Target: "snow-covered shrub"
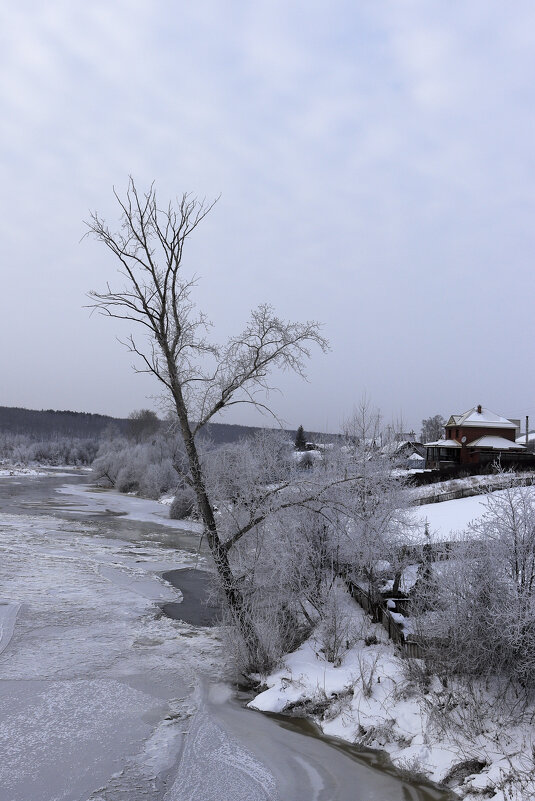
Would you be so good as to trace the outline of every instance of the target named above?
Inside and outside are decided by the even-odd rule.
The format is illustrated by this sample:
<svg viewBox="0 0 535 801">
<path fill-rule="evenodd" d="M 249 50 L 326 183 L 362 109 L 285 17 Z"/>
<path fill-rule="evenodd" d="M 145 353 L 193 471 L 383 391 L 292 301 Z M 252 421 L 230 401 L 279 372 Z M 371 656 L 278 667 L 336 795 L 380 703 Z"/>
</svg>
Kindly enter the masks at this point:
<svg viewBox="0 0 535 801">
<path fill-rule="evenodd" d="M 347 575 L 358 581 L 365 581 L 372 596 L 377 592 L 385 578 L 392 578 L 405 567 L 404 545 L 410 529 L 410 523 L 407 513 L 408 500 L 403 480 L 396 478 L 393 472 L 393 461 L 384 448 L 378 448 L 384 434 L 379 413 L 371 409 L 364 399 L 345 425 L 345 469 L 357 476 L 352 486 L 351 502 L 348 506 L 346 536 L 340 539 L 339 559 L 347 565 Z"/>
<path fill-rule="evenodd" d="M 344 653 L 350 648 L 354 641 L 351 622 L 351 614 L 346 601 L 339 588 L 335 586 L 329 594 L 321 612 L 322 621 L 318 629 L 317 636 L 321 651 L 327 661 L 337 666 L 341 664 Z"/>
<path fill-rule="evenodd" d="M 277 596 L 277 591 L 270 593 L 259 593 L 256 598 L 254 593 L 246 592 L 244 610 L 246 617 L 258 632 L 260 647 L 256 653 L 252 653 L 228 607 L 224 607 L 223 622 L 226 626 L 227 646 L 239 671 L 246 674 L 252 671 L 266 673 L 279 663 L 283 655 L 295 649 L 310 631 L 299 618 L 289 600 Z"/>
<path fill-rule="evenodd" d="M 273 435 L 263 434 L 253 440 L 203 455 L 205 470 L 210 486 L 210 496 L 218 498 L 218 526 L 225 543 L 230 545 L 229 555 L 234 576 L 240 576 L 239 587 L 248 619 L 259 636 L 259 653 L 252 658 L 248 648 L 240 646 L 240 625 L 232 626 L 232 637 L 244 670 L 249 666 L 261 671 L 274 664 L 321 622 L 318 632 L 327 659 L 339 663 L 343 652 L 354 639 L 348 630 L 342 609 L 334 610 L 337 601 L 330 599 L 334 579 L 341 572 L 364 577 L 373 584 L 381 576 L 377 564 L 390 548 L 394 564 L 396 535 L 403 515 L 401 485 L 392 475 L 388 460 L 380 460 L 363 447 L 357 453 L 355 441 L 334 444 L 307 470 L 300 469 L 288 444 Z"/>
<path fill-rule="evenodd" d="M 163 494 L 174 489 L 177 482 L 177 473 L 172 464 L 171 459 L 167 457 L 161 461 L 149 463 L 143 471 L 139 480 L 139 491 L 142 496 L 148 498 L 157 499 Z"/>
<path fill-rule="evenodd" d="M 138 473 L 133 465 L 127 464 L 119 470 L 115 483 L 115 488 L 120 492 L 126 493 L 138 491 L 139 487 Z"/>
<path fill-rule="evenodd" d="M 187 487 L 177 489 L 173 500 L 170 506 L 169 515 L 170 518 L 179 520 L 186 519 L 192 516 L 196 509 L 195 495 L 192 489 Z"/>
<path fill-rule="evenodd" d="M 401 778 L 411 782 L 420 781 L 426 781 L 429 777 L 429 772 L 425 767 L 421 759 L 415 755 L 415 756 L 401 760 L 396 760 L 396 772 Z"/>
<path fill-rule="evenodd" d="M 54 465 L 71 465 L 75 466 L 91 464 L 97 453 L 98 447 L 98 438 L 81 438 L 73 436 L 51 434 L 50 436 L 30 434 L 15 434 L 3 431 L 0 435 L 0 459 L 8 461 L 13 464 L 27 465 L 34 463 Z"/>
<path fill-rule="evenodd" d="M 419 636 L 424 642 L 427 662 L 431 671 L 437 673 L 446 683 L 459 676 L 478 680 L 482 678 L 502 683 L 504 702 L 509 703 L 508 689 L 512 681 L 521 695 L 528 697 L 535 692 L 535 493 L 532 487 L 513 487 L 487 495 L 485 515 L 472 527 L 469 540 L 458 544 L 450 560 L 430 565 L 414 587 L 413 620 Z"/>
<path fill-rule="evenodd" d="M 123 437 L 116 437 L 101 445 L 97 456 L 93 463 L 93 479 L 99 486 L 112 487 L 122 492 L 137 492 L 144 497 L 156 499 L 166 493 L 173 492 L 181 480 L 179 470 L 180 450 L 174 437 L 159 434 L 146 441 L 136 442 Z"/>
<path fill-rule="evenodd" d="M 366 727 L 359 724 L 358 735 L 355 741 L 359 744 L 364 746 L 373 748 L 382 747 L 387 743 L 395 740 L 395 725 L 396 721 L 393 719 L 387 719 L 380 723 Z"/>
<path fill-rule="evenodd" d="M 116 482 L 118 473 L 121 468 L 121 461 L 113 450 L 101 450 L 92 464 L 92 480 L 97 486 L 106 487 L 114 487 Z"/>
<path fill-rule="evenodd" d="M 373 686 L 376 680 L 376 672 L 378 659 L 377 655 L 372 659 L 366 657 L 366 656 L 359 654 L 358 659 L 359 676 L 363 695 L 366 698 L 370 698 L 373 691 Z"/>
</svg>

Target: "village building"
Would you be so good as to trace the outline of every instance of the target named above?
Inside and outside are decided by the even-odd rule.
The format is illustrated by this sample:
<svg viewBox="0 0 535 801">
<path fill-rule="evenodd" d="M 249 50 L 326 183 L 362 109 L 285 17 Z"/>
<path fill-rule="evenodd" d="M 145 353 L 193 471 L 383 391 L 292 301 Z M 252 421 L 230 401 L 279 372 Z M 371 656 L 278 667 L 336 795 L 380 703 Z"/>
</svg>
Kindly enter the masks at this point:
<svg viewBox="0 0 535 801">
<path fill-rule="evenodd" d="M 489 464 L 499 460 L 510 463 L 515 459 L 524 460 L 526 447 L 516 440 L 519 428 L 519 421 L 506 418 L 479 405 L 460 415 L 451 415 L 445 426 L 445 438 L 434 442 L 425 443 L 427 453 L 426 467 L 437 468 L 453 465 L 472 465 Z"/>
</svg>

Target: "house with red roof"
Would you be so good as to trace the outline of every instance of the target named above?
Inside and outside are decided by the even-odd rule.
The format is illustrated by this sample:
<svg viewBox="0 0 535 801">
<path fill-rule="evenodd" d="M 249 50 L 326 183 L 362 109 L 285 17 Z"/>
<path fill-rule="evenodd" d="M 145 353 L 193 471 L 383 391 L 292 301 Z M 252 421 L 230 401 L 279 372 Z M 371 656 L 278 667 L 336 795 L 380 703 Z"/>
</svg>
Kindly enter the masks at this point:
<svg viewBox="0 0 535 801">
<path fill-rule="evenodd" d="M 459 464 L 474 465 L 491 463 L 504 457 L 509 463 L 515 455 L 521 459 L 526 450 L 524 445 L 515 441 L 520 422 L 506 418 L 479 405 L 460 415 L 451 415 L 445 426 L 445 437 L 434 442 L 425 443 L 427 454 L 426 463 L 427 467 L 440 467 Z"/>
</svg>

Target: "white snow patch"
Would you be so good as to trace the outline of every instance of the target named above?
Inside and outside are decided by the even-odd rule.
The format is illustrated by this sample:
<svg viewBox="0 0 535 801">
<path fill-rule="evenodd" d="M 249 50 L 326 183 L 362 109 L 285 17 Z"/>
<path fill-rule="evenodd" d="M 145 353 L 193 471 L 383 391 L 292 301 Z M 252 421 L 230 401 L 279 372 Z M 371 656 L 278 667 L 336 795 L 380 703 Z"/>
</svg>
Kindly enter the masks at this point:
<svg viewBox="0 0 535 801">
<path fill-rule="evenodd" d="M 435 503 L 423 504 L 412 509 L 411 514 L 414 528 L 411 532 L 411 543 L 426 543 L 425 526 L 427 522 L 431 541 L 435 542 L 456 541 L 471 535 L 469 526 L 482 517 L 486 509 L 486 494 Z M 528 486 L 525 491 L 531 494 L 535 494 L 535 486 Z M 493 490 L 493 495 L 505 494 L 506 490 Z"/>
<path fill-rule="evenodd" d="M 96 490 L 80 485 L 73 485 L 67 484 L 55 490 L 59 493 L 74 496 L 80 499 L 79 513 L 92 514 L 96 512 L 109 512 L 122 515 L 126 518 L 143 522 L 155 523 L 184 531 L 189 531 L 193 533 L 202 533 L 203 527 L 201 523 L 188 520 L 171 520 L 160 502 L 122 494 L 114 490 Z"/>
<path fill-rule="evenodd" d="M 8 468 L 2 467 L 0 470 L 0 477 L 29 477 L 44 476 L 49 475 L 44 471 L 33 468 L 19 467 L 14 467 Z"/>
</svg>

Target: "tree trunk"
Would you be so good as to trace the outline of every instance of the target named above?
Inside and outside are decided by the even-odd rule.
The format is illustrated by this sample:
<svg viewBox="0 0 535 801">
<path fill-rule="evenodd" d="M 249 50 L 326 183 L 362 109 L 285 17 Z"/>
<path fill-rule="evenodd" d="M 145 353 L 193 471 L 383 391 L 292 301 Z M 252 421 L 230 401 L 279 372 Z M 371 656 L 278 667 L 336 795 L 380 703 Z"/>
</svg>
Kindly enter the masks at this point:
<svg viewBox="0 0 535 801">
<path fill-rule="evenodd" d="M 225 596 L 231 613 L 237 622 L 247 648 L 252 666 L 256 667 L 267 666 L 268 657 L 246 607 L 243 596 L 236 583 L 228 558 L 228 553 L 221 540 L 218 532 L 214 514 L 206 489 L 194 436 L 191 431 L 181 387 L 175 372 L 173 362 L 168 358 L 171 389 L 187 455 L 198 506 L 205 527 L 208 543 Z"/>
</svg>

